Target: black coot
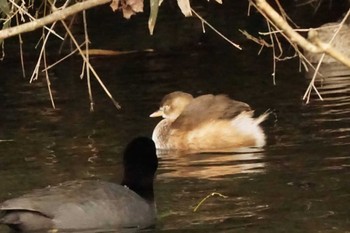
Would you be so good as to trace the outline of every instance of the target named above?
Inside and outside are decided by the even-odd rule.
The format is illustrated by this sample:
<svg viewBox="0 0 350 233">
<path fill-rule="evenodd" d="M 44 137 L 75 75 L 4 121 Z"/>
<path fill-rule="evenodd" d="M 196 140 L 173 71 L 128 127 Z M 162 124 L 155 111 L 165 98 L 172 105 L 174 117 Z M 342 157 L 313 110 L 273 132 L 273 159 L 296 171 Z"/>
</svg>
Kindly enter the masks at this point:
<svg viewBox="0 0 350 233">
<path fill-rule="evenodd" d="M 154 142 L 150 139 L 143 137 L 138 137 L 128 144 L 125 150 L 123 159 L 124 169 L 124 176 L 121 185 L 102 181 L 69 181 L 58 185 L 36 190 L 17 198 L 11 199 L 4 202 L 0 205 L 0 223 L 5 224 L 16 230 L 27 231 L 53 229 L 78 230 L 85 229 L 107 229 L 123 227 L 146 227 L 154 224 L 156 217 L 156 210 L 154 201 L 153 182 L 158 163 Z"/>
</svg>

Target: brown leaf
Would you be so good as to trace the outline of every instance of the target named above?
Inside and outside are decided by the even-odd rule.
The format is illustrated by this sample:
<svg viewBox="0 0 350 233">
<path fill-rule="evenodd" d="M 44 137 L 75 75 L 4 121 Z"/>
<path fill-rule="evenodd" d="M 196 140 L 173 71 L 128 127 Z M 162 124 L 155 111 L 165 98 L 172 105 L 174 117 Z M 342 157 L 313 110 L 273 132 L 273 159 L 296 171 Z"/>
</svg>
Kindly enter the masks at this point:
<svg viewBox="0 0 350 233">
<path fill-rule="evenodd" d="M 122 8 L 123 16 L 124 18 L 129 19 L 130 19 L 131 16 L 135 14 L 135 13 L 130 6 L 123 6 Z"/>
<path fill-rule="evenodd" d="M 124 18 L 128 19 L 133 15 L 139 12 L 143 12 L 143 0 L 122 0 L 121 3 L 122 7 L 123 15 Z"/>
<path fill-rule="evenodd" d="M 111 4 L 110 5 L 110 6 L 114 12 L 118 10 L 119 6 L 119 0 L 113 0 Z"/>
<path fill-rule="evenodd" d="M 138 12 L 143 12 L 144 2 L 143 0 L 126 0 L 127 5 L 129 5 L 133 11 L 137 13 Z"/>
<path fill-rule="evenodd" d="M 123 13 L 123 17 L 127 19 L 128 19 L 133 15 L 139 12 L 143 12 L 144 2 L 144 0 L 113 0 L 110 6 L 114 12 L 120 9 L 121 9 Z"/>
</svg>

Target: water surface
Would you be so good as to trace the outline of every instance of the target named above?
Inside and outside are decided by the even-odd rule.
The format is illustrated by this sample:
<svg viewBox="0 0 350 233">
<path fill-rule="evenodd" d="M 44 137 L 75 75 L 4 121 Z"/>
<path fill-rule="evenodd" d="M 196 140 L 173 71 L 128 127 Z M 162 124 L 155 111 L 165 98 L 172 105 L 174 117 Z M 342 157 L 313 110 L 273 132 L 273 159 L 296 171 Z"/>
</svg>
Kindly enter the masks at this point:
<svg viewBox="0 0 350 233">
<path fill-rule="evenodd" d="M 269 141 L 264 149 L 222 154 L 190 154 L 172 153 L 160 155 L 160 163 L 155 190 L 158 209 L 158 223 L 152 232 L 347 232 L 350 228 L 349 212 L 350 192 L 348 179 L 350 174 L 350 117 L 349 113 L 350 101 L 349 76 L 343 75 L 324 79 L 316 84 L 323 97 L 323 102 L 313 93 L 309 104 L 305 104 L 302 98 L 309 82 L 308 76 L 298 70 L 297 61 L 278 63 L 277 85 L 273 85 L 271 53 L 265 52 L 257 57 L 258 47 L 247 47 L 242 51 L 238 51 L 211 34 L 203 41 L 199 26 L 192 21 L 188 24 L 176 24 L 178 32 L 193 32 L 189 38 L 177 33 L 178 38 L 184 38 L 172 47 L 161 43 L 165 37 L 164 26 L 159 26 L 159 36 L 146 39 L 140 44 L 136 41 L 121 39 L 115 32 L 99 38 L 111 42 L 123 42 L 131 48 L 141 44 L 140 48 L 155 48 L 154 52 L 142 52 L 114 57 L 94 57 L 91 62 L 123 109 L 117 111 L 96 82 L 92 81 L 96 112 L 89 113 L 89 102 L 85 80 L 79 80 L 81 62 L 76 57 L 66 61 L 49 72 L 57 109 L 51 108 L 44 76 L 30 85 L 22 76 L 19 63 L 14 59 L 5 60 L 0 65 L 0 140 L 0 200 L 14 197 L 35 188 L 43 187 L 68 180 L 94 178 L 118 182 L 121 178 L 121 153 L 127 142 L 139 135 L 151 136 L 152 130 L 159 120 L 148 117 L 157 107 L 163 95 L 175 90 L 187 91 L 195 95 L 210 93 L 224 93 L 235 99 L 247 102 L 260 114 L 269 109 L 273 112 L 263 126 Z M 35 65 L 34 59 L 26 62 L 29 68 Z M 212 195 L 195 210 L 196 206 L 206 197 Z M 8 232 L 7 227 L 0 227 L 0 233 Z M 119 40 L 109 40 L 112 35 Z M 136 27 L 145 26 L 132 23 Z"/>
</svg>

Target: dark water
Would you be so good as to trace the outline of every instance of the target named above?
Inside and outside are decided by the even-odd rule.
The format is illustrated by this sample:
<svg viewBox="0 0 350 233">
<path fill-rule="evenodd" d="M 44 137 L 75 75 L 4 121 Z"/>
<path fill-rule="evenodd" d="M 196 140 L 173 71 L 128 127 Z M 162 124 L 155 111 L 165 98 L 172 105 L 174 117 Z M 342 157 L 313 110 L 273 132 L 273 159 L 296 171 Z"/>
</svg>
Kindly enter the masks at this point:
<svg viewBox="0 0 350 233">
<path fill-rule="evenodd" d="M 150 136 L 158 120 L 147 118 L 154 111 L 163 95 L 174 90 L 183 90 L 197 95 L 207 93 L 225 93 L 236 99 L 249 103 L 259 114 L 270 108 L 274 113 L 263 125 L 269 143 L 261 150 L 227 154 L 169 154 L 161 155 L 155 191 L 158 210 L 158 221 L 154 232 L 350 232 L 350 183 L 350 76 L 323 78 L 316 84 L 323 97 L 322 102 L 313 91 L 310 103 L 306 105 L 302 98 L 309 83 L 308 76 L 298 70 L 297 61 L 278 63 L 277 84 L 273 86 L 271 53 L 265 52 L 257 57 L 258 47 L 238 37 L 244 48 L 243 52 L 236 50 L 212 33 L 203 37 L 200 31 L 201 25 L 197 20 L 186 21 L 179 17 L 171 31 L 160 23 L 155 37 L 147 37 L 146 23 L 129 22 L 138 32 L 127 31 L 127 22 L 120 27 L 135 37 L 135 41 L 122 39 L 127 35 L 114 32 L 102 36 L 92 35 L 94 46 L 105 40 L 101 47 L 136 49 L 155 48 L 155 52 L 144 52 L 114 57 L 93 57 L 92 63 L 111 92 L 123 108 L 117 111 L 96 82 L 92 82 L 95 104 L 95 112 L 90 114 L 86 80 L 79 80 L 81 61 L 76 57 L 66 61 L 50 71 L 53 92 L 57 109 L 51 108 L 44 76 L 30 85 L 23 77 L 17 59 L 11 58 L 0 64 L 0 185 L 0 201 L 25 193 L 32 189 L 74 179 L 87 178 L 96 178 L 118 182 L 121 177 L 121 153 L 126 143 L 135 136 L 142 135 Z M 35 63 L 35 57 L 26 62 L 29 72 Z M 8 232 L 7 227 L 0 227 L 0 233 Z M 194 211 L 195 207 L 206 197 L 212 194 Z M 166 41 L 169 36 L 172 40 Z"/>
</svg>

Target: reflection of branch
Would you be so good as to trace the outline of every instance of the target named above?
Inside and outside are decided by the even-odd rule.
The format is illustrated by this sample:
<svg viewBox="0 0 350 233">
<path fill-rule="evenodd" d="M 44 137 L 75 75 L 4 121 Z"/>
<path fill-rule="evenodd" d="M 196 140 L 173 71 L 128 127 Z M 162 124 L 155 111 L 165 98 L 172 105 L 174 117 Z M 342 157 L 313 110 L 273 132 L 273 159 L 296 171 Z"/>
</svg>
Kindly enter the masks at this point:
<svg viewBox="0 0 350 233">
<path fill-rule="evenodd" d="M 0 31 L 0 39 L 4 39 L 23 33 L 31 31 L 33 31 L 46 25 L 54 22 L 60 20 L 62 20 L 69 16 L 90 8 L 96 7 L 96 6 L 105 4 L 111 1 L 112 0 L 87 0 L 85 1 L 76 3 L 73 5 L 64 9 L 56 11 L 49 15 L 41 18 L 34 21 L 22 24 L 21 25 L 5 29 Z"/>
<path fill-rule="evenodd" d="M 331 56 L 349 67 L 350 67 L 350 59 L 345 56 L 337 51 L 328 44 L 324 43 L 319 43 L 313 44 L 298 33 L 274 10 L 265 0 L 255 0 L 257 8 L 276 25 L 278 29 L 282 30 L 282 33 L 286 35 L 292 42 L 297 44 L 305 50 L 315 53 L 325 53 L 330 56 Z"/>
</svg>

